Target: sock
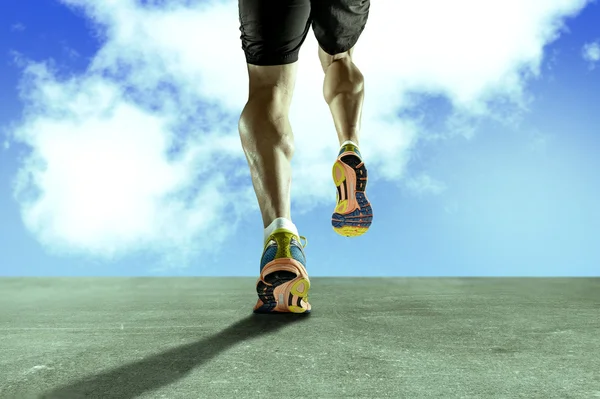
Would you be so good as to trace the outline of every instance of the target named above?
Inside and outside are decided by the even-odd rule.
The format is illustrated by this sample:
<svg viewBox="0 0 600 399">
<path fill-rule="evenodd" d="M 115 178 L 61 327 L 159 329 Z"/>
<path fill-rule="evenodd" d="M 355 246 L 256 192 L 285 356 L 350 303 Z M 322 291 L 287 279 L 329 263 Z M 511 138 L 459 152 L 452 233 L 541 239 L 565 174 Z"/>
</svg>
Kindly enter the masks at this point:
<svg viewBox="0 0 600 399">
<path fill-rule="evenodd" d="M 297 228 L 292 221 L 282 217 L 280 217 L 272 221 L 269 226 L 264 229 L 264 240 L 265 245 L 270 235 L 276 230 L 282 228 L 292 232 L 297 236 L 299 235 Z"/>
</svg>

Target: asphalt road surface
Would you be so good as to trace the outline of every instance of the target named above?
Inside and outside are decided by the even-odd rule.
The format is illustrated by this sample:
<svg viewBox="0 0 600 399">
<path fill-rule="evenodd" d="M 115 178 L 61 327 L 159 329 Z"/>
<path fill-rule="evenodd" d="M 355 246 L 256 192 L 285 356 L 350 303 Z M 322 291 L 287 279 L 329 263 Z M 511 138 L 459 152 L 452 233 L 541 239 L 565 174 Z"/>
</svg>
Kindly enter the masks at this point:
<svg viewBox="0 0 600 399">
<path fill-rule="evenodd" d="M 600 398 L 600 278 L 313 278 L 309 299 L 314 310 L 311 315 L 253 315 L 255 278 L 6 278 L 0 279 L 0 398 L 100 398 L 105 399 L 170 398 L 370 398 Z"/>
</svg>

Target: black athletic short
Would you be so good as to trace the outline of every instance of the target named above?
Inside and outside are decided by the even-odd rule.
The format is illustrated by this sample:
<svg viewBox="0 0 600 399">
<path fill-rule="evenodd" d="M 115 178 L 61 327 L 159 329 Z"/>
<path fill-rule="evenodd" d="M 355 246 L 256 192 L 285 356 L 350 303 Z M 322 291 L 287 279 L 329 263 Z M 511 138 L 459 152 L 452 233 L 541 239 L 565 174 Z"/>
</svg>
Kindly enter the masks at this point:
<svg viewBox="0 0 600 399">
<path fill-rule="evenodd" d="M 370 0 L 238 0 L 241 37 L 242 45 L 247 63 L 261 66 L 289 64 L 297 61 L 300 48 L 305 39 L 311 25 L 319 45 L 326 53 L 333 55 L 345 52 L 354 46 L 365 27 L 368 17 Z"/>
</svg>

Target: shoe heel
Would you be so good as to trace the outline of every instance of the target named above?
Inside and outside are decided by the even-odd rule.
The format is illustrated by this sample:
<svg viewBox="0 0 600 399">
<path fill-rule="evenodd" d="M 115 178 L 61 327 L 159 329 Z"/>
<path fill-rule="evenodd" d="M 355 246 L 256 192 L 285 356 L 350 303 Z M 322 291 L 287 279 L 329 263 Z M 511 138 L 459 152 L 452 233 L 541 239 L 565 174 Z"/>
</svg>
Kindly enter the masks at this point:
<svg viewBox="0 0 600 399">
<path fill-rule="evenodd" d="M 290 312 L 295 313 L 301 313 L 310 312 L 310 309 L 302 306 L 302 301 L 306 304 L 308 304 L 308 294 L 310 287 L 310 280 L 302 278 L 297 281 L 293 283 L 292 287 L 290 288 L 290 292 L 288 300 L 289 301 L 288 308 Z M 296 304 L 291 304 L 293 300 Z M 294 297 L 298 298 L 294 301 Z"/>
</svg>

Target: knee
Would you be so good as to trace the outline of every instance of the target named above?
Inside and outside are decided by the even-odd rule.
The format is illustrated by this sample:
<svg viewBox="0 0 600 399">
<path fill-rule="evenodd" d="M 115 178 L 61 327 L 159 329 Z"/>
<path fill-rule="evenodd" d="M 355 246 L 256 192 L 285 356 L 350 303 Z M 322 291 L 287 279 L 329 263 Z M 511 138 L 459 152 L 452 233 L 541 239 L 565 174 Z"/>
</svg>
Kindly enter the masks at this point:
<svg viewBox="0 0 600 399">
<path fill-rule="evenodd" d="M 358 95 L 364 91 L 364 77 L 360 71 L 352 61 L 350 55 L 331 62 L 327 69 L 323 89 L 325 99 L 329 104 L 338 94 Z"/>
</svg>

